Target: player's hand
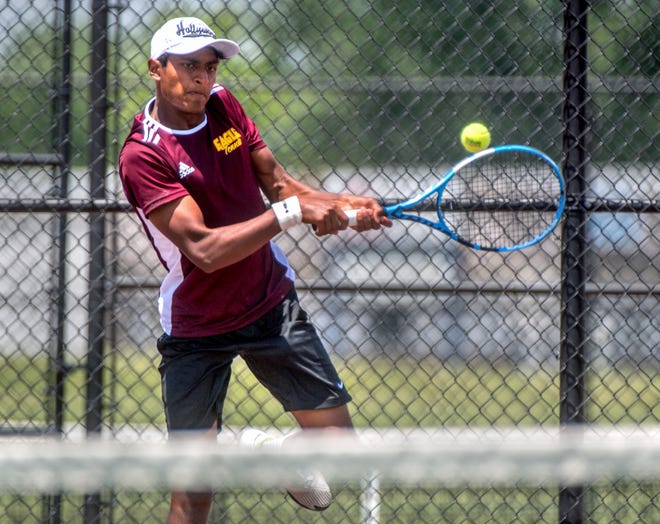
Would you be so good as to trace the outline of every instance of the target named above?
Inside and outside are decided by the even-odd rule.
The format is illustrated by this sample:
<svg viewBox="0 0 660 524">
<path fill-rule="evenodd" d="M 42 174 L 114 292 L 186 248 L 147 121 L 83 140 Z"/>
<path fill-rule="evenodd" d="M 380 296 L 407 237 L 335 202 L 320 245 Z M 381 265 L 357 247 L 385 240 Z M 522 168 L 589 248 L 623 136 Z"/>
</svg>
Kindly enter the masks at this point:
<svg viewBox="0 0 660 524">
<path fill-rule="evenodd" d="M 299 197 L 304 222 L 312 225 L 317 235 L 337 234 L 351 226 L 355 231 L 363 231 L 379 229 L 383 226 L 390 227 L 393 223 L 385 214 L 384 210 L 374 199 L 349 195 L 339 195 L 319 192 L 311 195 L 303 195 Z M 345 209 L 357 209 L 355 222 L 349 223 L 349 217 L 346 213 Z"/>
<path fill-rule="evenodd" d="M 306 203 L 301 202 L 301 208 L 303 211 L 303 222 L 311 224 L 317 236 L 322 236 L 330 234 L 337 235 L 339 231 L 346 230 L 349 226 L 348 216 L 340 208 L 332 206 L 328 206 L 323 203 L 316 202 L 315 204 L 310 203 L 309 210 Z"/>
<path fill-rule="evenodd" d="M 391 227 L 392 223 L 391 219 L 380 209 L 377 208 L 373 209 L 363 207 L 356 210 L 351 210 L 355 217 L 355 221 L 349 221 L 349 226 L 353 229 L 359 232 L 370 230 L 377 230 L 383 227 Z"/>
<path fill-rule="evenodd" d="M 373 198 L 349 195 L 344 197 L 345 201 L 343 207 L 344 210 L 350 209 L 352 214 L 356 219 L 348 225 L 357 231 L 377 230 L 383 227 L 392 227 L 392 221 L 386 214 L 382 206 Z"/>
</svg>

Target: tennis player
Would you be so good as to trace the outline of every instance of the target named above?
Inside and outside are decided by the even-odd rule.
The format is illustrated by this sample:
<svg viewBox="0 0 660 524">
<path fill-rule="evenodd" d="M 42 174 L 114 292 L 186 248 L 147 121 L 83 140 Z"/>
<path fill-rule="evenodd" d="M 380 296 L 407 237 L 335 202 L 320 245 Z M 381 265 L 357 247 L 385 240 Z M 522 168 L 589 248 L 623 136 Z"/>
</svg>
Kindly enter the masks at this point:
<svg viewBox="0 0 660 524">
<path fill-rule="evenodd" d="M 227 88 L 215 82 L 219 63 L 236 55 L 240 47 L 231 40 L 218 38 L 204 22 L 195 18 L 171 19 L 153 34 L 147 71 L 155 83 L 155 96 L 136 117 L 120 154 L 119 167 L 123 187 L 167 273 L 161 285 L 158 306 L 164 334 L 157 340 L 164 406 L 169 433 L 186 430 L 219 431 L 232 360 L 240 355 L 260 382 L 289 410 L 302 428 L 352 427 L 347 403 L 351 399 L 305 311 L 300 307 L 294 286 L 294 274 L 282 251 L 272 242 L 279 233 L 302 223 L 314 227 L 317 235 L 336 234 L 349 226 L 344 209 L 358 208 L 357 232 L 392 225 L 374 198 L 319 191 L 295 179 L 284 170 L 260 136 L 258 128 Z M 206 523 L 212 500 L 211 493 L 172 492 L 168 523 Z M 288 491 L 300 505 L 316 510 L 327 508 L 333 498 L 323 478 L 315 474 Z M 262 193 L 272 205 L 266 207 Z"/>
</svg>

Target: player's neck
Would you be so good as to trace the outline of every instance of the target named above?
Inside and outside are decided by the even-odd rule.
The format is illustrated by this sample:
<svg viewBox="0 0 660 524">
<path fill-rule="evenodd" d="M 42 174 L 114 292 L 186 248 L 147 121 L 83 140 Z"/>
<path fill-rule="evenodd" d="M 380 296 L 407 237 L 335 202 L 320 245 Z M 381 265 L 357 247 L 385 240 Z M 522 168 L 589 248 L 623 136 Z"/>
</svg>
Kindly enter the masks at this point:
<svg viewBox="0 0 660 524">
<path fill-rule="evenodd" d="M 194 128 L 203 122 L 205 116 L 204 112 L 200 114 L 184 113 L 166 105 L 168 104 L 159 104 L 158 99 L 156 99 L 149 113 L 152 119 L 168 128 L 178 130 L 185 130 Z"/>
</svg>

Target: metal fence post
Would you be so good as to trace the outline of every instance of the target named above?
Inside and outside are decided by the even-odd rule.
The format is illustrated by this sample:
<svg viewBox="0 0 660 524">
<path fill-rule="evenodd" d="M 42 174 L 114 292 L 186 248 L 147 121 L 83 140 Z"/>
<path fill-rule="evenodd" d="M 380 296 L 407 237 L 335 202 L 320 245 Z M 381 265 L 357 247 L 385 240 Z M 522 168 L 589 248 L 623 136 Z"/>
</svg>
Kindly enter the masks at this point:
<svg viewBox="0 0 660 524">
<path fill-rule="evenodd" d="M 586 192 L 586 174 L 589 158 L 586 142 L 590 128 L 587 111 L 589 99 L 587 80 L 588 71 L 587 52 L 588 37 L 587 18 L 590 3 L 586 0 L 570 0 L 565 3 L 564 22 L 564 75 L 563 82 L 564 96 L 563 119 L 563 171 L 567 181 L 568 207 L 562 233 L 563 245 L 561 263 L 562 274 L 561 311 L 560 386 L 560 422 L 562 426 L 584 422 L 584 385 L 586 333 L 585 316 L 587 308 L 586 299 L 586 212 L 581 204 Z M 559 498 L 559 523 L 575 524 L 584 522 L 583 486 L 560 487 Z"/>
<path fill-rule="evenodd" d="M 64 431 L 65 391 L 65 383 L 69 368 L 66 362 L 64 332 L 66 317 L 66 281 L 68 213 L 62 212 L 54 215 L 52 228 L 54 242 L 51 304 L 52 316 L 51 320 L 53 333 L 51 351 L 52 381 L 49 390 L 50 409 L 53 419 L 53 430 L 61 435 Z M 72 89 L 71 84 L 72 34 L 72 0 L 64 0 L 56 12 L 56 30 L 60 40 L 57 47 L 57 58 L 60 62 L 60 68 L 57 80 L 58 95 L 54 104 L 54 113 L 58 124 L 52 147 L 59 154 L 61 159 L 57 168 L 58 179 L 53 196 L 63 199 L 68 198 L 71 161 L 71 131 L 70 126 Z M 48 523 L 57 524 L 62 523 L 62 493 L 56 493 L 50 497 L 48 513 Z"/>
<path fill-rule="evenodd" d="M 105 263 L 105 213 L 91 213 L 89 218 L 90 232 L 90 261 L 88 314 L 89 314 L 86 405 L 85 422 L 87 435 L 100 433 L 103 423 L 103 371 L 105 335 L 104 331 L 106 274 Z M 90 92 L 91 105 L 90 122 L 90 142 L 89 155 L 91 194 L 91 199 L 103 199 L 105 194 L 106 160 L 107 155 L 106 140 L 107 77 L 108 57 L 108 6 L 105 0 L 93 0 L 92 5 L 91 79 Z M 100 493 L 85 495 L 84 522 L 88 524 L 100 522 L 101 506 Z"/>
</svg>

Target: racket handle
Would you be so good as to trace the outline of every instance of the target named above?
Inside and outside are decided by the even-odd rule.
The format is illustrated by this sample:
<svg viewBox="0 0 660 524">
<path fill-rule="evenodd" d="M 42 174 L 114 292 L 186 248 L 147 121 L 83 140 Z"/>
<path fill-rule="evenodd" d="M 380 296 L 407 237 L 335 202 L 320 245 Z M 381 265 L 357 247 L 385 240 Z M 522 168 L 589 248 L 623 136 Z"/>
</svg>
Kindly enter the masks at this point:
<svg viewBox="0 0 660 524">
<path fill-rule="evenodd" d="M 356 209 L 349 209 L 344 211 L 348 218 L 348 226 L 351 227 L 355 226 L 357 223 L 357 216 L 358 210 Z"/>
</svg>

